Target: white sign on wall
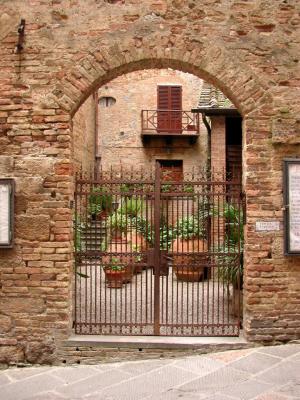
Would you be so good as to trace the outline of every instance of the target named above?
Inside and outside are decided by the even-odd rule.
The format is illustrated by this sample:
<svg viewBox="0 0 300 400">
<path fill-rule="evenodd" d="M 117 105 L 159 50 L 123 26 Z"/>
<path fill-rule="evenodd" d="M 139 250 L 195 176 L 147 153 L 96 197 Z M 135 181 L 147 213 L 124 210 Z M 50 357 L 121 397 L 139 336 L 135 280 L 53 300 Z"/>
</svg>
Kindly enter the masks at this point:
<svg viewBox="0 0 300 400">
<path fill-rule="evenodd" d="M 261 231 L 279 231 L 280 229 L 280 222 L 278 221 L 257 221 L 256 224 L 256 231 L 260 232 Z"/>
<path fill-rule="evenodd" d="M 13 210 L 13 181 L 10 179 L 0 179 L 0 247 L 12 247 L 12 234 L 13 226 L 12 222 Z"/>
<path fill-rule="evenodd" d="M 285 253 L 288 255 L 300 255 L 300 159 L 288 159 L 284 161 L 284 175 L 285 181 L 284 190 L 285 212 Z"/>
</svg>

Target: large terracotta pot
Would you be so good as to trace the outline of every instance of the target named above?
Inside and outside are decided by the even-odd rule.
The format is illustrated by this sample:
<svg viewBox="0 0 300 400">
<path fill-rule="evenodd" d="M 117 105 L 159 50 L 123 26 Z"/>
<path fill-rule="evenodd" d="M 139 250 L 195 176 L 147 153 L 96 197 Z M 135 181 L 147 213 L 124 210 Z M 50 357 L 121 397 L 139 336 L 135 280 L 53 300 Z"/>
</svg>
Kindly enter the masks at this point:
<svg viewBox="0 0 300 400">
<path fill-rule="evenodd" d="M 199 282 L 201 279 L 204 271 L 204 267 L 181 266 L 175 266 L 174 268 L 177 279 L 177 280 L 187 282 Z"/>
<path fill-rule="evenodd" d="M 109 267 L 105 268 L 106 283 L 108 288 L 122 288 L 123 284 L 130 283 L 132 280 L 132 278 L 134 270 L 134 266 L 132 265 L 127 265 L 124 270 L 122 270 L 118 271 L 109 269 Z"/>
<path fill-rule="evenodd" d="M 136 247 L 140 249 L 141 251 L 146 250 L 147 246 L 147 244 L 146 240 L 143 236 L 143 235 L 139 233 L 134 230 L 127 232 L 126 239 L 128 244 L 129 243 L 132 248 Z"/>
<path fill-rule="evenodd" d="M 124 280 L 126 277 L 126 271 L 124 270 L 119 271 L 113 270 L 108 269 L 110 268 L 106 268 L 105 271 L 106 283 L 107 287 L 112 288 L 122 288 L 124 281 Z"/>
<path fill-rule="evenodd" d="M 178 280 L 188 282 L 196 282 L 200 281 L 204 272 L 205 265 L 208 261 L 207 248 L 207 242 L 198 238 L 184 239 L 177 238 L 172 244 L 172 248 L 171 249 L 172 253 L 175 253 L 172 258 L 173 260 L 173 269 L 175 273 Z M 201 254 L 194 254 L 195 252 Z M 187 254 L 181 254 L 183 253 L 189 253 Z"/>
<path fill-rule="evenodd" d="M 127 239 L 128 246 L 133 252 L 137 252 L 137 253 L 145 251 L 147 248 L 147 242 L 143 235 L 139 233 L 134 230 L 133 230 L 127 233 L 127 235 L 126 239 Z M 142 254 L 142 258 L 138 263 L 134 258 L 133 262 L 135 263 L 135 273 L 141 273 L 146 267 L 140 264 L 146 263 L 144 258 Z"/>
</svg>

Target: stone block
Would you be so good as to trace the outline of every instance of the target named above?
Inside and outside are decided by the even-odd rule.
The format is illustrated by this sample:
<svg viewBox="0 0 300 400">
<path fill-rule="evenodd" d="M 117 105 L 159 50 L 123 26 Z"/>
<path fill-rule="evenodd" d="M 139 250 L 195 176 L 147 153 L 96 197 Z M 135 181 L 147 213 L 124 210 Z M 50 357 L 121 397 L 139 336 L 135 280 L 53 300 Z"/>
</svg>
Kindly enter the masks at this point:
<svg viewBox="0 0 300 400">
<path fill-rule="evenodd" d="M 49 240 L 50 230 L 50 220 L 49 216 L 38 215 L 20 215 L 16 217 L 16 236 L 18 239 L 35 240 L 39 240 L 44 241 Z"/>
<path fill-rule="evenodd" d="M 4 298 L 0 298 L 0 308 L 5 315 L 9 316 L 17 313 L 21 313 L 36 314 L 44 312 L 46 309 L 45 301 L 43 299 L 39 298 L 17 297 L 19 298 L 13 297 L 8 297 Z"/>
<path fill-rule="evenodd" d="M 6 175 L 7 176 L 13 171 L 14 165 L 14 158 L 11 156 L 0 156 L 0 174 L 4 176 Z"/>
<path fill-rule="evenodd" d="M 0 315 L 0 335 L 3 334 L 7 333 L 11 330 L 12 326 L 12 321 L 11 317 L 9 317 L 4 315 Z"/>
<path fill-rule="evenodd" d="M 21 348 L 20 348 L 16 346 L 0 346 L 0 363 L 7 364 L 12 364 L 22 362 L 24 361 L 24 354 Z"/>
</svg>

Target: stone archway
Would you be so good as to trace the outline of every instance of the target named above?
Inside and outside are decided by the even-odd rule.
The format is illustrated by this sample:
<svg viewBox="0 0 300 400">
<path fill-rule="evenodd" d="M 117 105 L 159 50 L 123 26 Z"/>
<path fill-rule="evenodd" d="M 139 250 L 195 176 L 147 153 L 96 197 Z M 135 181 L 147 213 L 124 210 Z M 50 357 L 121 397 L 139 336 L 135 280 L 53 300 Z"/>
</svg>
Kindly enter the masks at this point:
<svg viewBox="0 0 300 400">
<path fill-rule="evenodd" d="M 245 144 L 247 133 L 246 128 L 253 119 L 258 123 L 259 115 L 264 113 L 261 109 L 272 104 L 271 96 L 265 91 L 262 84 L 256 79 L 251 71 L 244 70 L 243 65 L 229 61 L 229 56 L 224 49 L 213 47 L 206 49 L 207 59 L 202 58 L 203 48 L 199 51 L 196 45 L 189 51 L 183 51 L 168 49 L 160 56 L 150 48 L 142 48 L 137 52 L 134 48 L 122 49 L 117 45 L 113 45 L 110 49 L 89 55 L 70 70 L 66 72 L 63 78 L 48 95 L 46 101 L 50 102 L 71 118 L 79 107 L 94 90 L 120 75 L 142 69 L 159 68 L 171 68 L 190 73 L 207 80 L 223 90 L 235 104 L 244 117 L 244 138 Z M 64 163 L 69 164 L 70 177 L 72 177 L 72 157 Z M 247 182 L 245 173 L 244 182 L 246 188 Z M 244 151 L 244 161 L 248 156 Z M 247 252 L 244 259 L 247 260 Z M 211 56 L 211 61 L 207 58 Z M 201 58 L 201 62 L 196 61 Z M 167 53 L 168 57 L 163 54 Z"/>
<path fill-rule="evenodd" d="M 210 43 L 200 45 L 185 43 L 184 49 L 178 47 L 155 49 L 146 43 L 138 50 L 134 46 L 122 47 L 118 44 L 113 44 L 108 48 L 102 49 L 88 55 L 70 69 L 64 72 L 63 76 L 43 101 L 43 106 L 49 102 L 61 108 L 73 116 L 78 108 L 94 90 L 120 75 L 142 69 L 161 68 L 169 68 L 193 74 L 221 89 L 234 104 L 242 115 L 254 114 L 258 115 L 260 108 L 267 104 L 271 107 L 272 97 L 265 89 L 263 84 L 253 71 L 240 62 L 231 59 L 230 54 L 226 49 Z M 153 38 L 154 42 L 159 40 L 159 38 Z"/>
</svg>

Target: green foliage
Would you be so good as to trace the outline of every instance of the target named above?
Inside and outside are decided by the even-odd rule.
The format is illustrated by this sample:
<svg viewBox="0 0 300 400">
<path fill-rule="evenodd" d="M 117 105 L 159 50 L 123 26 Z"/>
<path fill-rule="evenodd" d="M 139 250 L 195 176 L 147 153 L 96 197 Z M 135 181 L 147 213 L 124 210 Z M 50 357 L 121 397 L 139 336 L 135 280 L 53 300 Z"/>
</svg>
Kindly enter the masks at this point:
<svg viewBox="0 0 300 400">
<path fill-rule="evenodd" d="M 168 226 L 167 224 L 163 223 L 162 224 L 160 227 L 160 249 L 165 250 L 169 249 L 171 245 L 172 242 L 176 239 L 177 235 L 177 230 L 172 227 L 173 226 Z"/>
<path fill-rule="evenodd" d="M 134 192 L 139 191 L 144 189 L 144 184 L 140 183 L 133 183 L 129 184 L 123 184 L 120 186 L 120 190 L 121 194 L 127 197 L 133 196 Z"/>
<path fill-rule="evenodd" d="M 138 199 L 131 198 L 127 198 L 125 202 L 112 214 L 111 214 L 107 220 L 107 226 L 115 231 L 117 229 L 122 232 L 126 232 L 129 227 L 133 226 L 137 226 L 141 228 L 141 223 L 142 219 L 137 216 L 142 211 L 143 204 L 142 200 Z"/>
<path fill-rule="evenodd" d="M 132 198 L 127 198 L 120 208 L 117 211 L 121 214 L 127 215 L 129 217 L 135 217 L 141 212 L 143 205 L 143 201 L 140 199 L 130 197 Z"/>
<path fill-rule="evenodd" d="M 75 250 L 77 254 L 84 250 L 84 248 L 82 240 L 82 235 L 84 228 L 85 230 L 86 224 L 82 222 L 78 216 L 73 220 L 74 228 L 74 240 Z M 89 278 L 89 276 L 78 271 L 77 269 L 80 263 L 80 258 L 78 258 L 76 263 L 75 266 L 75 274 L 83 278 Z"/>
<path fill-rule="evenodd" d="M 89 196 L 88 201 L 88 209 L 90 214 L 95 215 L 99 214 L 101 211 L 110 210 L 112 207 L 112 203 L 113 199 L 111 194 L 110 194 L 106 188 L 100 187 L 97 187 L 93 188 L 92 192 Z"/>
<path fill-rule="evenodd" d="M 192 185 L 185 184 L 183 187 L 183 192 L 188 193 L 194 193 L 194 186 Z"/>
<path fill-rule="evenodd" d="M 172 184 L 162 184 L 161 187 L 161 192 L 170 192 L 172 189 Z"/>
<path fill-rule="evenodd" d="M 73 219 L 74 229 L 75 248 L 76 252 L 79 252 L 84 250 L 82 240 L 82 234 L 86 226 L 86 224 L 85 223 L 81 221 L 79 216 Z"/>
<path fill-rule="evenodd" d="M 231 204 L 226 204 L 224 210 L 223 215 L 226 220 L 226 241 L 237 245 L 240 240 L 242 244 L 244 240 L 243 233 L 243 216 L 242 209 L 240 209 Z"/>
<path fill-rule="evenodd" d="M 236 287 L 238 286 L 242 287 L 243 268 L 243 247 L 244 243 L 243 228 L 243 214 L 241 209 L 231 204 L 226 204 L 222 213 L 221 216 L 225 218 L 225 232 L 224 245 L 218 249 L 218 254 L 216 258 L 218 263 L 218 277 L 227 284 L 231 284 Z"/>
<path fill-rule="evenodd" d="M 120 187 L 120 191 L 122 195 L 132 195 L 134 190 L 134 184 L 122 184 Z"/>
<path fill-rule="evenodd" d="M 121 264 L 119 259 L 116 257 L 112 257 L 109 265 L 105 266 L 104 269 L 115 271 L 123 271 L 125 270 L 125 266 Z"/>
<path fill-rule="evenodd" d="M 217 255 L 218 267 L 218 276 L 220 280 L 227 284 L 231 284 L 235 287 L 239 287 L 242 288 L 243 266 L 243 254 L 238 255 L 237 249 L 234 247 L 229 247 L 225 246 L 221 251 L 225 253 Z"/>
<path fill-rule="evenodd" d="M 118 230 L 121 232 L 126 232 L 126 231 L 128 227 L 128 217 L 124 214 L 121 213 L 118 208 L 118 210 L 108 217 L 107 222 L 107 227 L 112 229 L 113 230 Z"/>
<path fill-rule="evenodd" d="M 197 216 L 193 215 L 191 215 L 191 216 L 180 219 L 177 224 L 177 236 L 183 239 L 202 238 L 204 239 L 206 236 L 206 232 L 205 221 L 204 221 Z"/>
</svg>

